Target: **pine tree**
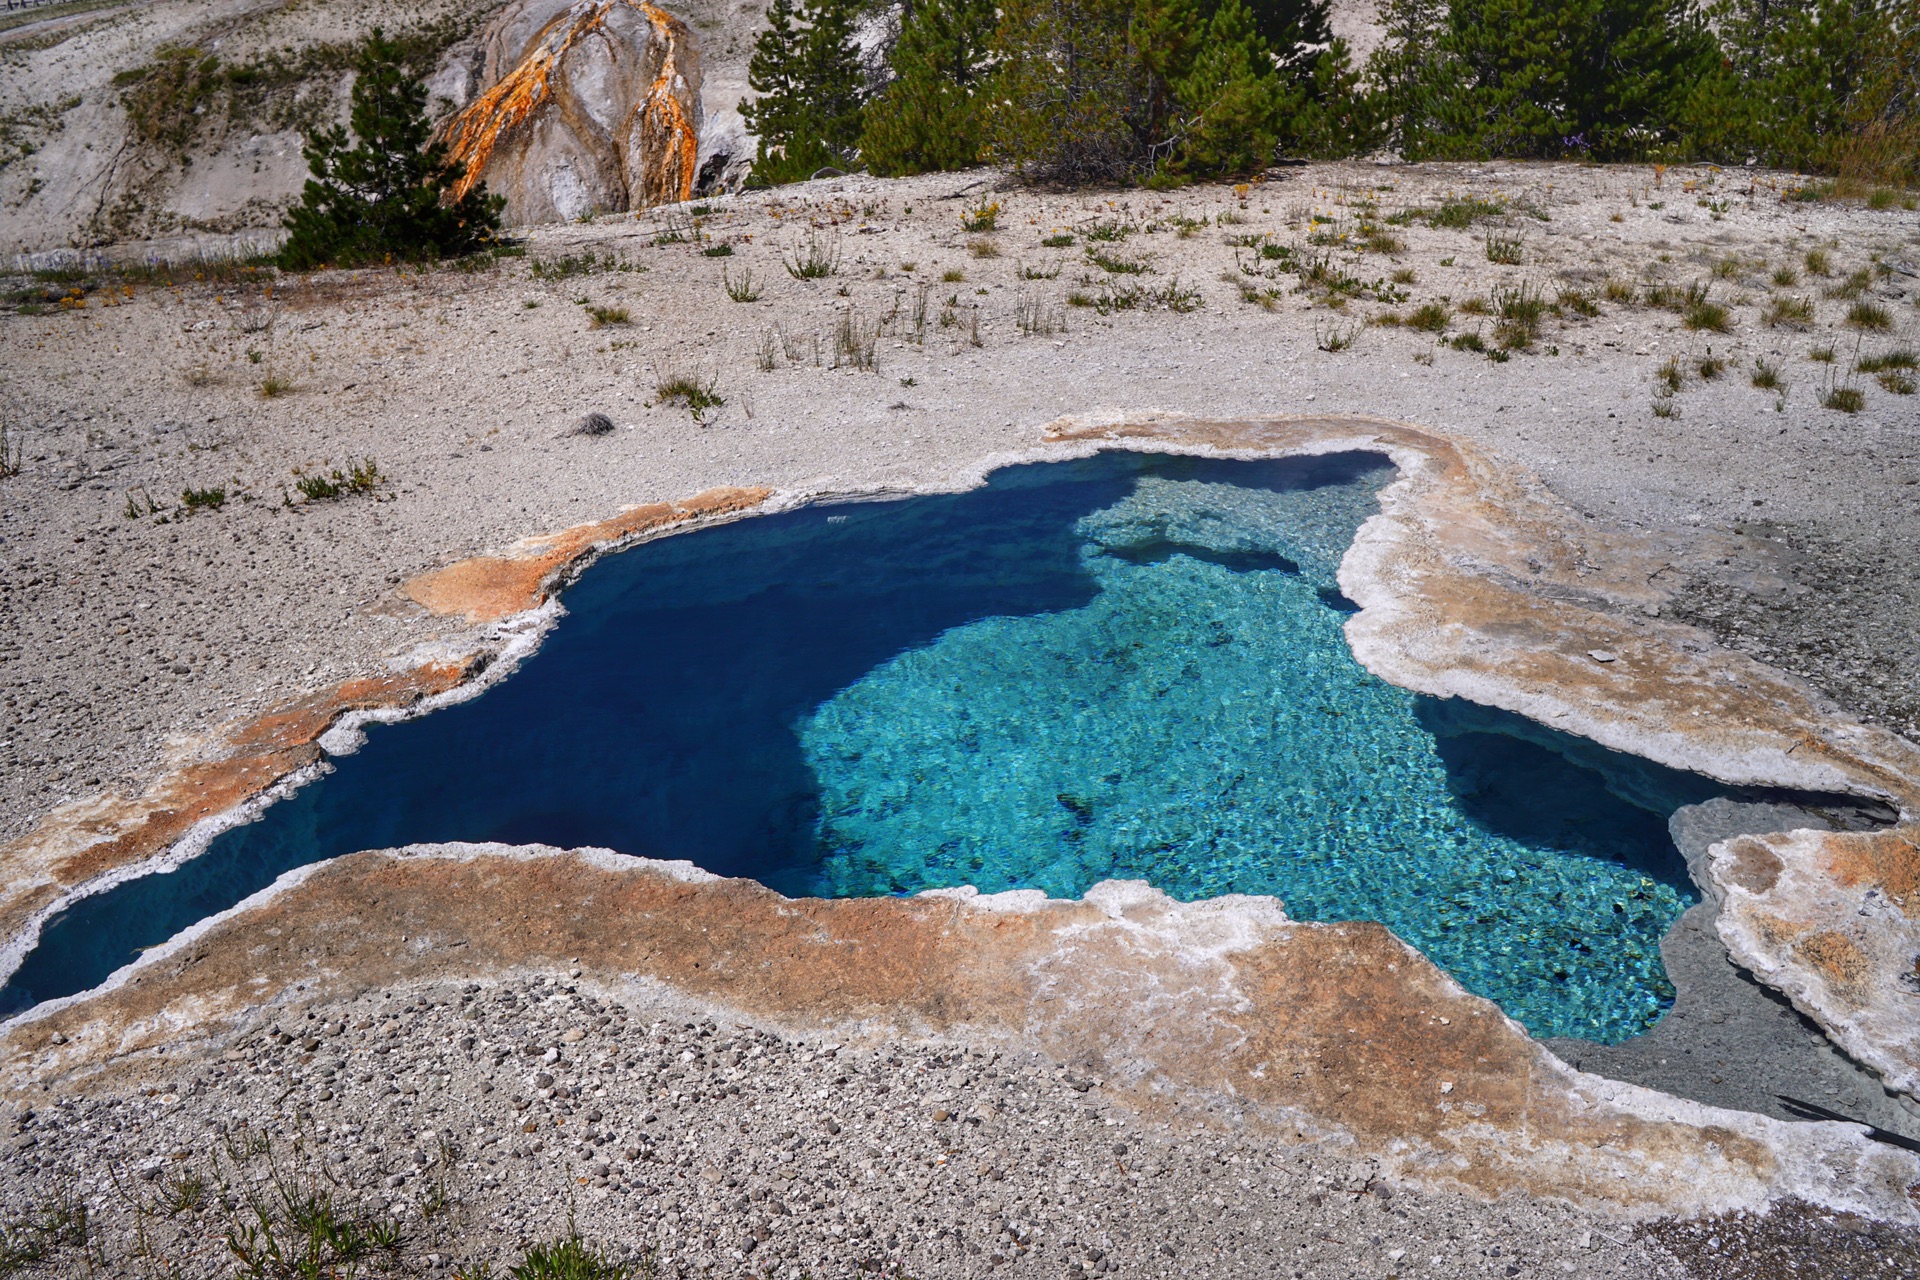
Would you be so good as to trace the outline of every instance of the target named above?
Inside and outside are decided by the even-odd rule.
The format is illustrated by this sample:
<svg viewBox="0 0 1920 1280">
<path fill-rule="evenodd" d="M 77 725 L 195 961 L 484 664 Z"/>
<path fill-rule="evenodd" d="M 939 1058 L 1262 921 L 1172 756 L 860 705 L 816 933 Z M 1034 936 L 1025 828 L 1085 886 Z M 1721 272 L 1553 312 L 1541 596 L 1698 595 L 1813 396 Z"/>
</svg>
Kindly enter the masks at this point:
<svg viewBox="0 0 1920 1280">
<path fill-rule="evenodd" d="M 854 0 L 810 0 L 796 10 L 793 0 L 774 0 L 768 11 L 768 28 L 759 35 L 749 65 L 749 84 L 758 97 L 741 108 L 744 118 L 759 140 L 753 175 L 756 182 L 774 184 L 804 180 L 822 167 L 850 165 L 858 151 L 864 79 L 854 39 Z"/>
<path fill-rule="evenodd" d="M 872 172 L 887 176 L 960 168 L 979 162 L 985 143 L 985 81 L 995 21 L 993 0 L 923 0 L 904 21 L 890 61 L 894 79 L 867 105 L 860 154 Z"/>
<path fill-rule="evenodd" d="M 1273 160 L 1282 131 L 1282 112 L 1302 105 L 1303 94 L 1288 95 L 1268 45 L 1255 28 L 1253 15 L 1240 0 L 1221 0 L 1189 69 L 1175 84 L 1176 95 L 1187 113 L 1182 121 L 1177 151 L 1168 167 L 1171 172 L 1186 175 L 1241 173 L 1263 168 Z"/>
<path fill-rule="evenodd" d="M 1620 160 L 1650 153 L 1676 141 L 1688 93 L 1719 62 L 1715 41 L 1685 0 L 1455 0 L 1440 13 L 1435 6 L 1413 0 L 1387 9 L 1388 40 L 1372 67 L 1398 123 L 1398 141 L 1409 158 L 1556 157 L 1570 153 Z"/>
<path fill-rule="evenodd" d="M 357 57 L 350 118 L 355 145 L 350 146 L 348 131 L 336 125 L 310 133 L 304 152 L 313 176 L 306 182 L 301 200 L 284 219 L 290 236 L 279 253 L 280 266 L 301 271 L 328 264 L 347 265 L 390 259 L 421 260 L 464 255 L 484 247 L 497 235 L 503 200 L 476 186 L 457 201 L 447 199 L 465 169 L 448 163 L 445 145 L 432 139 L 426 111 L 426 91 L 401 68 L 402 49 L 375 28 Z"/>
</svg>

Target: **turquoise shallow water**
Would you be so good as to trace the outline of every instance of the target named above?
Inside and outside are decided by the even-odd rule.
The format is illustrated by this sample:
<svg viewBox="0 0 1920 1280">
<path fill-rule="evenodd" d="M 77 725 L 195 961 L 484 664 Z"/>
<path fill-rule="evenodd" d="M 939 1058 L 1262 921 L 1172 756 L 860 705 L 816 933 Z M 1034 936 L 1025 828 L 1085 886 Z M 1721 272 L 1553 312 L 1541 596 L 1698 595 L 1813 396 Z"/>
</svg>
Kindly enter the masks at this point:
<svg viewBox="0 0 1920 1280">
<path fill-rule="evenodd" d="M 1296 919 L 1378 919 L 1539 1034 L 1614 1039 L 1649 1026 L 1673 998 L 1659 959 L 1659 938 L 1692 900 L 1676 878 L 1659 815 L 1620 804 L 1600 776 L 1507 740 L 1465 745 L 1446 716 L 1361 669 L 1346 646 L 1333 570 L 1354 528 L 1374 508 L 1372 482 L 1281 493 L 1222 483 L 1145 478 L 1131 496 L 1078 522 L 1082 560 L 1098 591 L 1086 606 L 1036 616 L 981 618 L 884 663 L 827 701 L 799 727 L 805 758 L 818 779 L 825 877 L 833 894 L 901 893 L 930 886 L 1033 887 L 1071 898 L 1105 877 L 1143 878 L 1183 900 L 1240 892 L 1279 895 Z M 1554 806 L 1537 812 L 1522 791 L 1550 787 Z"/>
<path fill-rule="evenodd" d="M 1420 698 L 1368 676 L 1347 650 L 1335 567 L 1392 471 L 1372 455 L 1253 464 L 1109 454 L 1089 461 L 1006 469 L 969 494 L 801 510 L 665 539 L 600 562 L 566 596 L 568 615 L 519 671 L 475 699 L 396 726 L 369 726 L 365 747 L 172 872 L 133 879 L 58 914 L 0 995 L 0 1014 L 89 987 L 135 955 L 308 862 L 358 850 L 445 839 L 601 846 L 756 878 L 788 894 L 901 894 L 964 883 L 1075 895 L 1102 877 L 1141 877 L 1186 900 L 1228 892 L 1277 894 L 1297 919 L 1378 919 L 1537 1033 L 1614 1041 L 1644 1030 L 1672 998 L 1657 952 L 1661 935 L 1692 898 L 1664 824 L 1673 807 L 1711 795 L 1712 786 L 1467 704 Z"/>
</svg>

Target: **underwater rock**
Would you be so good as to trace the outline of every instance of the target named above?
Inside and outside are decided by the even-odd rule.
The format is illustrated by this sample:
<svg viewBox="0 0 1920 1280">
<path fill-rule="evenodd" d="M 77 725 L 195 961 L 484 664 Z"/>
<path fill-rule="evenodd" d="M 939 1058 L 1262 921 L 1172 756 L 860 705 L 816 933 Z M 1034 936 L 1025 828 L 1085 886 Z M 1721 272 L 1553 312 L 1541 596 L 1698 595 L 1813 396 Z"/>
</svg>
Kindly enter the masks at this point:
<svg viewBox="0 0 1920 1280">
<path fill-rule="evenodd" d="M 700 62 L 695 37 L 681 20 L 645 0 L 517 0 L 495 19 L 484 35 L 485 59 L 481 92 L 444 127 L 451 156 L 468 168 L 456 196 L 478 183 L 506 198 L 506 221 L 515 224 L 549 222 L 686 200 L 692 194 L 701 129 Z"/>
</svg>

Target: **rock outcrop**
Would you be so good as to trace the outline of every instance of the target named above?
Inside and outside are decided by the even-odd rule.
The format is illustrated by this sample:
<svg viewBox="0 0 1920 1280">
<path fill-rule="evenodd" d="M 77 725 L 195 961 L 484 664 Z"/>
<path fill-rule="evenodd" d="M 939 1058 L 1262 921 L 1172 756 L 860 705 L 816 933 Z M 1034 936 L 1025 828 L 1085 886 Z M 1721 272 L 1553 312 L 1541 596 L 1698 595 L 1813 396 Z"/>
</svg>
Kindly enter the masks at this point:
<svg viewBox="0 0 1920 1280">
<path fill-rule="evenodd" d="M 351 856 L 297 870 L 238 907 L 149 952 L 111 987 L 30 1013 L 0 1032 L 0 1097 L 37 1098 L 45 1085 L 77 1091 L 227 1047 L 248 1026 L 295 1019 L 304 1003 L 430 979 L 493 982 L 521 974 L 571 971 L 610 992 L 663 994 L 727 1018 L 849 1039 L 904 1034 L 1040 1052 L 1074 1071 L 1083 1087 L 1136 1112 L 1199 1115 L 1280 1136 L 1344 1139 L 1394 1177 L 1479 1193 L 1551 1196 L 1630 1215 L 1756 1208 L 1783 1194 L 1894 1221 L 1914 1222 L 1920 1162 L 1845 1125 L 1787 1123 L 1703 1106 L 1574 1071 L 1379 925 L 1294 923 L 1273 898 L 1234 896 L 1181 904 L 1139 882 L 1102 882 L 1077 901 L 1049 900 L 1035 890 L 982 896 L 963 888 L 904 898 L 790 900 L 751 882 L 607 852 L 493 845 L 437 845 Z"/>
<path fill-rule="evenodd" d="M 699 54 L 687 24 L 645 0 L 518 0 L 493 21 L 484 36 L 485 60 L 481 89 L 472 102 L 447 122 L 444 132 L 451 154 L 468 168 L 457 195 L 479 182 L 506 199 L 506 219 L 515 225 L 547 222 L 687 200 L 693 192 L 702 119 Z"/>
</svg>

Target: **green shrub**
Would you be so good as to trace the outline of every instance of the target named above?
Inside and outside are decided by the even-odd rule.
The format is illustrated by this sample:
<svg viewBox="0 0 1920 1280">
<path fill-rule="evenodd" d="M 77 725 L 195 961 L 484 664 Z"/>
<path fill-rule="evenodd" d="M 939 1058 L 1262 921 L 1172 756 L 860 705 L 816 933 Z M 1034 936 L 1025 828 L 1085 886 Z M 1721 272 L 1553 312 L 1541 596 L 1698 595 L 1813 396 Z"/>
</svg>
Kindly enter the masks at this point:
<svg viewBox="0 0 1920 1280">
<path fill-rule="evenodd" d="M 351 125 L 357 144 L 349 147 L 347 131 L 336 126 L 309 134 L 305 151 L 311 173 L 301 199 L 284 220 L 290 236 L 278 255 L 281 267 L 301 271 L 328 264 L 348 265 L 389 259 L 418 260 L 460 256 L 489 246 L 498 230 L 502 198 L 489 196 L 477 185 L 456 199 L 451 192 L 464 175 L 463 167 L 448 162 L 445 144 L 432 139 L 424 89 L 400 67 L 401 50 L 375 28 L 360 52 L 352 94 Z"/>
</svg>

